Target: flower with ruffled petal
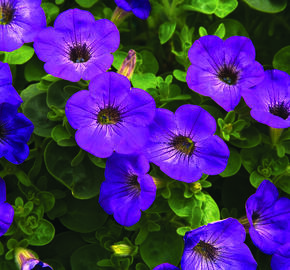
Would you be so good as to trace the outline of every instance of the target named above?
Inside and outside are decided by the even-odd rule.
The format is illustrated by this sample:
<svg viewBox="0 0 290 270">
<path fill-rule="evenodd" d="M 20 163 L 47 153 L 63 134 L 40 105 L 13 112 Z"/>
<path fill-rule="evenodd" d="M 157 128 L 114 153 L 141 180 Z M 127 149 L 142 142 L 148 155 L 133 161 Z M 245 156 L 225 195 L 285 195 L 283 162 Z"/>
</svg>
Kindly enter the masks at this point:
<svg viewBox="0 0 290 270">
<path fill-rule="evenodd" d="M 137 223 L 141 217 L 141 210 L 144 211 L 152 205 L 156 195 L 156 187 L 152 177 L 148 173 L 150 166 L 148 161 L 145 156 L 136 154 L 134 155 L 122 155 L 115 153 L 107 160 L 105 172 L 105 181 L 101 184 L 99 200 L 100 204 L 108 214 L 113 214 L 116 221 L 123 226 L 131 226 Z"/>
<path fill-rule="evenodd" d="M 267 254 L 272 254 L 282 245 L 290 241 L 290 199 L 283 197 L 279 198 L 279 194 L 277 189 L 274 184 L 267 180 L 264 180 L 257 189 L 255 194 L 251 195 L 246 202 L 246 212 L 250 227 L 249 228 L 249 234 L 254 244 L 263 252 Z"/>
<path fill-rule="evenodd" d="M 1 236 L 7 232 L 13 221 L 14 214 L 14 210 L 12 206 L 8 203 L 4 201 L 6 201 L 6 188 L 4 180 L 1 177 L 0 179 L 0 236 Z"/>
<path fill-rule="evenodd" d="M 236 220 L 232 218 L 229 218 L 224 220 L 219 221 L 200 227 L 197 229 L 187 232 L 184 237 L 185 244 L 181 262 L 181 269 L 186 270 L 213 270 L 226 269 L 243 270 L 245 269 L 249 270 L 256 269 L 257 265 L 248 247 L 244 243 L 246 236 L 243 226 Z"/>
<path fill-rule="evenodd" d="M 271 265 L 272 270 L 289 270 L 290 268 L 290 243 L 288 243 L 278 248 L 272 256 Z"/>
<path fill-rule="evenodd" d="M 69 122 L 73 128 L 77 130 L 75 137 L 77 144 L 83 149 L 98 157 L 104 158 L 108 157 L 115 151 L 122 154 L 128 154 L 133 153 L 143 147 L 149 136 L 149 130 L 148 125 L 152 122 L 155 112 L 155 104 L 154 100 L 148 93 L 143 90 L 135 88 L 130 89 L 130 82 L 125 76 L 112 72 L 108 72 L 99 75 L 92 80 L 89 85 L 89 91 L 85 90 L 76 93 L 67 102 L 65 111 Z"/>
<path fill-rule="evenodd" d="M 265 73 L 265 78 L 261 83 L 254 87 L 248 90 L 243 92 L 242 95 L 246 103 L 251 109 L 251 116 L 257 121 L 267 125 L 273 128 L 286 128 L 290 127 L 290 76 L 285 72 L 278 70 L 266 70 Z"/>
<path fill-rule="evenodd" d="M 26 0 L 1 0 L 0 3 L 0 51 L 7 51 L 9 52 L 17 49 L 21 47 L 24 43 L 33 42 L 36 36 L 40 30 L 46 27 L 46 19 L 45 14 L 41 6 L 41 0 L 28 1 Z"/>
<path fill-rule="evenodd" d="M 152 270 L 179 270 L 179 268 L 175 266 L 168 263 L 164 263 L 162 264 L 157 266 Z"/>
<path fill-rule="evenodd" d="M 6 102 L 14 105 L 19 106 L 22 101 L 21 97 L 19 95 L 15 89 L 12 85 L 12 76 L 9 65 L 5 63 L 0 62 L 0 103 Z"/>
<path fill-rule="evenodd" d="M 255 61 L 255 49 L 250 39 L 240 36 L 232 36 L 224 41 L 218 37 L 208 35 L 200 38 L 194 42 L 188 53 L 189 59 L 192 65 L 188 68 L 186 80 L 190 89 L 200 94 L 212 98 L 218 104 L 227 111 L 233 110 L 240 101 L 242 91 L 254 86 L 263 80 L 264 73 L 261 65 Z"/>
<path fill-rule="evenodd" d="M 149 15 L 151 10 L 151 6 L 149 0 L 115 0 L 116 5 L 120 8 L 127 12 L 131 12 L 137 17 L 144 20 L 145 18 L 146 20 Z"/>
<path fill-rule="evenodd" d="M 150 126 L 150 136 L 146 148 L 147 156 L 149 160 L 159 166 L 162 171 L 172 178 L 186 182 L 191 182 L 199 180 L 203 173 L 212 175 L 221 173 L 226 167 L 229 156 L 229 150 L 225 142 L 216 135 L 212 135 L 216 132 L 216 121 L 207 111 L 196 105 L 183 105 L 176 110 L 175 114 L 168 110 L 164 109 L 157 109 L 154 121 Z"/>
<path fill-rule="evenodd" d="M 106 19 L 95 20 L 93 15 L 87 11 L 76 9 L 70 9 L 60 14 L 56 19 L 54 23 L 54 27 L 49 27 L 40 32 L 35 41 L 34 45 L 35 51 L 40 60 L 45 62 L 44 68 L 46 72 L 56 77 L 75 82 L 81 79 L 90 80 L 97 75 L 108 70 L 113 62 L 113 56 L 111 53 L 117 50 L 120 41 L 119 32 L 116 26 L 110 21 Z"/>
<path fill-rule="evenodd" d="M 27 144 L 32 133 L 34 127 L 31 121 L 24 116 L 24 114 L 17 112 L 17 107 L 8 103 L 1 103 L 0 106 L 0 157 L 4 157 L 10 162 L 15 164 L 19 164 L 23 162 L 27 158 L 29 154 L 29 148 Z"/>
</svg>

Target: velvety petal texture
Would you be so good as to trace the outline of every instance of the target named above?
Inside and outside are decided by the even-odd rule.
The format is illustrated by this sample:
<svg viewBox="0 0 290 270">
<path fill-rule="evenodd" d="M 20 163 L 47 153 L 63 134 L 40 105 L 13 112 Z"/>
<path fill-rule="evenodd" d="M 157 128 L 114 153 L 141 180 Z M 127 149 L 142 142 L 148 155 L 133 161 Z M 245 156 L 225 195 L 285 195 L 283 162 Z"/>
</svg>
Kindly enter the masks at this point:
<svg viewBox="0 0 290 270">
<path fill-rule="evenodd" d="M 12 206 L 4 201 L 6 201 L 6 188 L 4 180 L 1 177 L 0 179 L 0 194 L 1 198 L 0 205 L 0 236 L 1 236 L 7 232 L 13 221 L 14 214 L 14 210 Z"/>
<path fill-rule="evenodd" d="M 229 155 L 229 150 L 225 142 L 220 138 L 214 134 L 216 127 L 215 119 L 205 110 L 199 106 L 186 104 L 179 107 L 174 114 L 166 109 L 157 109 L 154 121 L 150 126 L 150 137 L 146 147 L 146 154 L 149 160 L 159 166 L 162 171 L 172 178 L 186 182 L 190 182 L 197 181 L 202 175 L 202 173 L 212 174 L 220 174 L 226 167 Z"/>
<path fill-rule="evenodd" d="M 116 5 L 120 8 L 128 12 L 131 12 L 137 17 L 144 20 L 145 18 L 146 20 L 149 15 L 151 10 L 151 6 L 149 0 L 115 0 Z"/>
<path fill-rule="evenodd" d="M 179 270 L 179 268 L 175 266 L 168 263 L 164 263 L 162 264 L 157 266 L 152 270 Z"/>
<path fill-rule="evenodd" d="M 144 211 L 152 205 L 156 195 L 156 186 L 151 176 L 147 174 L 150 168 L 148 160 L 142 155 L 122 155 L 115 153 L 107 160 L 105 172 L 105 181 L 101 184 L 99 199 L 100 204 L 108 214 L 113 214 L 116 221 L 123 226 L 131 226 L 137 223 L 141 217 L 141 210 Z"/>
<path fill-rule="evenodd" d="M 0 106 L 0 157 L 4 157 L 10 162 L 15 164 L 19 164 L 23 162 L 27 158 L 29 154 L 29 148 L 27 144 L 33 131 L 34 127 L 31 121 L 25 117 L 22 113 L 17 113 L 17 107 L 8 103 L 1 103 Z"/>
<path fill-rule="evenodd" d="M 239 36 L 232 36 L 224 41 L 216 36 L 207 35 L 200 38 L 194 42 L 188 53 L 191 65 L 188 69 L 186 79 L 189 88 L 202 95 L 210 97 L 226 111 L 234 110 L 240 100 L 242 91 L 254 86 L 262 81 L 264 74 L 262 66 L 255 60 L 255 50 L 250 38 Z"/>
<path fill-rule="evenodd" d="M 18 106 L 21 104 L 22 100 L 21 98 L 15 89 L 12 85 L 12 76 L 9 65 L 5 63 L 0 62 L 0 103 L 4 103 L 5 102 Z"/>
<path fill-rule="evenodd" d="M 60 14 L 56 19 L 53 27 L 49 27 L 40 32 L 35 41 L 34 46 L 35 51 L 40 60 L 45 62 L 44 68 L 46 72 L 56 77 L 75 82 L 81 79 L 90 80 L 97 75 L 106 71 L 109 69 L 113 61 L 112 53 L 119 47 L 120 39 L 119 32 L 116 26 L 110 21 L 106 19 L 102 19 L 95 21 L 94 17 L 90 12 L 77 9 L 70 9 Z"/>
<path fill-rule="evenodd" d="M 242 95 L 246 103 L 251 109 L 251 115 L 255 120 L 259 122 L 267 125 L 273 128 L 286 128 L 290 127 L 290 76 L 285 72 L 278 70 L 266 70 L 264 79 L 261 83 L 254 87 L 250 89 L 243 91 Z"/>
<path fill-rule="evenodd" d="M 271 266 L 272 270 L 289 270 L 290 268 L 290 243 L 288 243 L 284 245 L 277 249 L 273 255 L 271 262 Z"/>
<path fill-rule="evenodd" d="M 278 191 L 274 184 L 267 180 L 264 180 L 257 189 L 256 193 L 249 197 L 246 203 L 246 211 L 250 226 L 249 233 L 254 244 L 263 252 L 267 254 L 272 254 L 282 245 L 290 241 L 290 199 L 283 197 L 279 197 Z"/>
<path fill-rule="evenodd" d="M 185 234 L 184 239 L 185 243 L 184 250 L 181 261 L 181 269 L 186 270 L 209 270 L 229 269 L 233 270 L 256 269 L 257 265 L 248 247 L 244 243 L 246 235 L 244 228 L 236 219 L 230 218 L 224 220 L 218 221 L 188 232 Z"/>
<path fill-rule="evenodd" d="M 149 125 L 153 120 L 155 113 L 155 101 L 148 93 L 140 89 L 130 89 L 130 82 L 125 76 L 112 72 L 107 72 L 98 76 L 91 81 L 89 87 L 89 91 L 86 90 L 80 91 L 72 96 L 68 101 L 66 105 L 66 112 L 67 118 L 72 127 L 77 129 L 76 136 L 76 141 L 81 148 L 98 157 L 104 158 L 108 157 L 115 151 L 122 154 L 130 154 L 135 152 L 142 148 L 148 140 L 149 134 Z"/>
<path fill-rule="evenodd" d="M 21 47 L 24 43 L 33 42 L 36 36 L 40 31 L 46 27 L 46 19 L 45 14 L 41 6 L 41 1 L 13 0 L 1 0 L 0 7 L 0 51 L 7 51 L 9 52 L 17 49 Z"/>
</svg>

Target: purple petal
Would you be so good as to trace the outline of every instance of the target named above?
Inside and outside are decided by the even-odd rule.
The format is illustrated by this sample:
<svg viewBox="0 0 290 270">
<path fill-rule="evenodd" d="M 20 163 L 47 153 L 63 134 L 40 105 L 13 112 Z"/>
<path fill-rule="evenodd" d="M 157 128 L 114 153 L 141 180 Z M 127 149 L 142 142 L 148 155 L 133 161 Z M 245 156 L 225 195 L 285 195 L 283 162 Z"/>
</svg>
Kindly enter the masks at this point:
<svg viewBox="0 0 290 270">
<path fill-rule="evenodd" d="M 290 268 L 290 243 L 288 243 L 278 248 L 280 249 L 276 250 L 272 258 L 271 262 L 271 266 L 272 270 L 289 270 Z"/>
<path fill-rule="evenodd" d="M 162 264 L 157 266 L 152 270 L 179 270 L 179 268 L 175 266 L 168 263 L 164 263 Z"/>
<path fill-rule="evenodd" d="M 10 204 L 6 203 L 2 203 L 1 205 L 0 203 L 0 236 L 1 236 L 6 233 L 9 228 L 11 225 L 13 221 L 14 214 L 14 210 L 13 208 Z"/>
<path fill-rule="evenodd" d="M 5 182 L 1 177 L 0 180 L 0 204 L 1 204 L 6 201 L 6 187 Z"/>
</svg>

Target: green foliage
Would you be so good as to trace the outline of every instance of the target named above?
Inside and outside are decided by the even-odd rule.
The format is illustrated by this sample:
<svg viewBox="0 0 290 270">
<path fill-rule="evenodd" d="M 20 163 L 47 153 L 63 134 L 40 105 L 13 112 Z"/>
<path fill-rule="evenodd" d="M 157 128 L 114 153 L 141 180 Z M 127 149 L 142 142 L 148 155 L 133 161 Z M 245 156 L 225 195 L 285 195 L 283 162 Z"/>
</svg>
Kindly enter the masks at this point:
<svg viewBox="0 0 290 270">
<path fill-rule="evenodd" d="M 98 0 L 76 0 L 76 3 L 80 5 L 81 7 L 86 8 L 91 8 L 94 4 L 98 2 Z"/>
<path fill-rule="evenodd" d="M 176 26 L 176 22 L 170 23 L 172 22 L 166 22 L 161 25 L 160 24 L 159 31 L 159 35 L 160 43 L 163 44 L 167 42 L 172 36 L 174 33 Z"/>
<path fill-rule="evenodd" d="M 23 64 L 30 60 L 32 57 L 34 53 L 34 49 L 32 47 L 25 45 L 24 45 L 18 49 L 11 52 L 2 52 L 1 51 L 0 56 L 4 57 L 2 61 L 2 62 L 10 64 L 17 65 Z"/>
<path fill-rule="evenodd" d="M 244 0 L 250 7 L 258 10 L 263 12 L 272 13 L 277 13 L 282 11 L 286 8 L 287 4 L 287 0 L 281 0 L 277 1 L 265 0 L 262 1 L 258 0 Z"/>
<path fill-rule="evenodd" d="M 289 63 L 290 59 L 290 46 L 285 46 L 277 52 L 274 56 L 273 62 L 273 66 L 275 69 L 279 69 L 284 71 L 290 74 L 290 67 Z"/>
</svg>

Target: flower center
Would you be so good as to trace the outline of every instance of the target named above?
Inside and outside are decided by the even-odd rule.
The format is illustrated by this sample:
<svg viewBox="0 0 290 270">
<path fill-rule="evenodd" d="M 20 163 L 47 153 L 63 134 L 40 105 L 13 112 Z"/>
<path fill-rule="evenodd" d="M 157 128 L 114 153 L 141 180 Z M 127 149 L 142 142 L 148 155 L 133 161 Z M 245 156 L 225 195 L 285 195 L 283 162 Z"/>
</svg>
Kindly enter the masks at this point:
<svg viewBox="0 0 290 270">
<path fill-rule="evenodd" d="M 273 106 L 269 106 L 269 112 L 274 115 L 277 116 L 278 116 L 285 120 L 289 117 L 290 113 L 290 110 L 289 105 L 285 104 L 284 101 L 283 102 L 277 103 Z"/>
<path fill-rule="evenodd" d="M 187 137 L 182 135 L 178 135 L 173 138 L 170 144 L 177 150 L 182 153 L 190 156 L 193 154 L 194 148 L 194 143 L 191 139 Z"/>
<path fill-rule="evenodd" d="M 97 116 L 97 121 L 102 125 L 106 125 L 115 124 L 121 121 L 121 116 L 119 110 L 115 108 L 109 107 L 107 108 L 103 108 L 105 109 L 100 110 Z"/>
<path fill-rule="evenodd" d="M 258 212 L 254 211 L 252 215 L 252 221 L 254 225 L 257 223 L 260 217 L 260 214 Z"/>
<path fill-rule="evenodd" d="M 140 191 L 141 190 L 140 185 L 138 181 L 138 176 L 134 174 L 130 174 L 128 177 L 128 185 L 136 190 Z"/>
<path fill-rule="evenodd" d="M 72 46 L 70 46 L 70 53 L 69 51 L 70 60 L 75 63 L 80 63 L 87 62 L 91 57 L 90 49 L 89 48 L 86 44 L 87 43 L 81 44 L 82 43 L 77 43 Z"/>
<path fill-rule="evenodd" d="M 0 12 L 0 24 L 4 25 L 8 24 L 12 21 L 14 14 L 15 11 L 13 7 L 12 8 L 12 4 L 8 1 L 8 2 L 1 3 Z"/>
<path fill-rule="evenodd" d="M 209 259 L 211 261 L 215 261 L 217 259 L 218 253 L 218 248 L 217 248 L 212 245 L 201 240 L 200 240 L 198 244 L 193 248 L 195 252 L 196 252 L 206 259 Z"/>
<path fill-rule="evenodd" d="M 225 65 L 221 67 L 217 75 L 220 80 L 229 85 L 234 85 L 237 83 L 238 79 L 239 72 L 237 70 L 235 66 L 231 65 Z"/>
</svg>

